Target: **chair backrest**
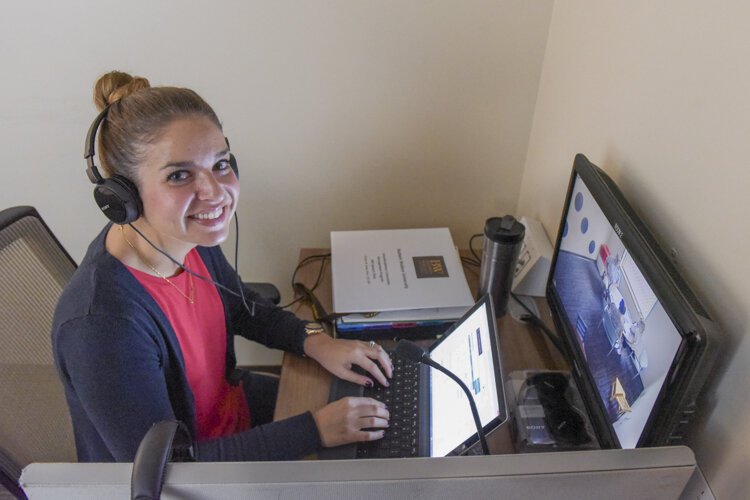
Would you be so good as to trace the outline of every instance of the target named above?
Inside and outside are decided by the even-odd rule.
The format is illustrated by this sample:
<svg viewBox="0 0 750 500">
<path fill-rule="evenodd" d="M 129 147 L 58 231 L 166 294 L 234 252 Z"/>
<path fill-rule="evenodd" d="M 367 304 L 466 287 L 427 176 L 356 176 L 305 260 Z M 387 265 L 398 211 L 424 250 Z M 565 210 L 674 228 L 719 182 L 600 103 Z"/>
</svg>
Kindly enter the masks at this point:
<svg viewBox="0 0 750 500">
<path fill-rule="evenodd" d="M 76 268 L 76 264 L 61 246 L 33 207 L 13 207 L 0 212 L 0 470 L 17 481 L 24 466 L 32 462 L 74 462 L 76 458 L 72 427 L 62 385 L 58 377 L 53 363 L 50 337 L 52 318 L 57 300 Z"/>
</svg>

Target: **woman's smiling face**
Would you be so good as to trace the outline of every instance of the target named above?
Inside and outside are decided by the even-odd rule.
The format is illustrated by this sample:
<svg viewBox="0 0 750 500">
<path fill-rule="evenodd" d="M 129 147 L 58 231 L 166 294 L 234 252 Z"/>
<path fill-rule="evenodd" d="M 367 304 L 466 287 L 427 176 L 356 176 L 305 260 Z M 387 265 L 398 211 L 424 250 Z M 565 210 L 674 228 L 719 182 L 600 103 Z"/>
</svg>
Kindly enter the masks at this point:
<svg viewBox="0 0 750 500">
<path fill-rule="evenodd" d="M 146 225 L 145 230 L 165 249 L 172 248 L 176 250 L 197 245 L 204 246 L 214 246 L 224 241 L 228 234 L 232 215 L 236 208 L 239 195 L 239 182 L 229 163 L 229 147 L 221 130 L 206 117 L 185 117 L 174 121 L 165 128 L 156 142 L 145 146 L 144 159 L 137 171 L 137 184 L 143 204 L 143 215 L 140 220 Z"/>
</svg>

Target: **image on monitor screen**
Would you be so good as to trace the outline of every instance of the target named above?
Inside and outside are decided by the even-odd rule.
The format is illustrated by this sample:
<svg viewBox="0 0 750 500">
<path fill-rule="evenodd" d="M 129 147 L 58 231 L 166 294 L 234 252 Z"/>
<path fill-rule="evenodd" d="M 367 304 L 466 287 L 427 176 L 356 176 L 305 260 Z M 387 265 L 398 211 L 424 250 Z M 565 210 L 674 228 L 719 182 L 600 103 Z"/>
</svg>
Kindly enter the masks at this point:
<svg viewBox="0 0 750 500">
<path fill-rule="evenodd" d="M 715 352 L 712 339 L 716 329 L 712 320 L 639 217 L 610 178 L 582 155 L 577 155 L 569 184 L 547 285 L 547 298 L 584 400 L 602 446 L 628 448 L 679 443 L 684 436 L 684 428 L 694 410 L 696 398 L 706 380 Z"/>
<path fill-rule="evenodd" d="M 653 407 L 682 339 L 638 267 L 580 178 L 576 178 L 553 277 L 553 284 L 559 295 L 568 322 L 574 326 L 576 337 L 595 382 L 598 396 L 623 448 L 635 447 Z"/>
</svg>

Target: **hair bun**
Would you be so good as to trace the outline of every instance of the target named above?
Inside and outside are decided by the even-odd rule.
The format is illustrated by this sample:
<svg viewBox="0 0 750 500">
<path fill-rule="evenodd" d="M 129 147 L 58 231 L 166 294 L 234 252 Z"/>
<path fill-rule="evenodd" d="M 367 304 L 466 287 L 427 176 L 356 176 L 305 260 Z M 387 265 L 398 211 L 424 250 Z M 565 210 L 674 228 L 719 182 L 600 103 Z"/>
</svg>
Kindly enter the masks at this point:
<svg viewBox="0 0 750 500">
<path fill-rule="evenodd" d="M 135 76 L 119 71 L 112 71 L 101 76 L 95 84 L 94 91 L 94 102 L 99 111 L 123 98 L 140 90 L 150 88 L 150 83 L 146 78 Z"/>
</svg>

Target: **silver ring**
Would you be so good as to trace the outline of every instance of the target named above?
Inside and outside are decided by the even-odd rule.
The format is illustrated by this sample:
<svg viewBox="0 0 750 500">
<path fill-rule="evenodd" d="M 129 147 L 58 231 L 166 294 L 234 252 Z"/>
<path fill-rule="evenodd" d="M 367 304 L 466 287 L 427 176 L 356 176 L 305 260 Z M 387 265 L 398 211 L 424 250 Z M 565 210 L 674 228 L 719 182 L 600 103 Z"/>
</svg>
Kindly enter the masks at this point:
<svg viewBox="0 0 750 500">
<path fill-rule="evenodd" d="M 377 346 L 376 345 L 375 341 L 371 340 L 370 340 L 368 344 L 369 346 L 369 347 L 373 348 Z"/>
</svg>

